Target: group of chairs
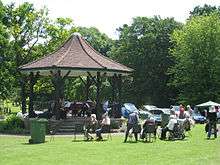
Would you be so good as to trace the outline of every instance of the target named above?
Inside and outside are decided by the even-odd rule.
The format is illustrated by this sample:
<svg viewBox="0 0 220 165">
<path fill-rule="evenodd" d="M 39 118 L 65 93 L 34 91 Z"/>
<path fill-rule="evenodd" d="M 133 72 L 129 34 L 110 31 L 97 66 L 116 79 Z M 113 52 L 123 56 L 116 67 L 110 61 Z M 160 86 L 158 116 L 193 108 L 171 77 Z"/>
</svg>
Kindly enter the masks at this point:
<svg viewBox="0 0 220 165">
<path fill-rule="evenodd" d="M 188 136 L 192 136 L 190 132 L 191 129 L 189 128 L 191 127 L 189 122 L 187 120 L 181 123 L 182 122 L 179 122 L 175 123 L 174 126 L 173 131 L 169 130 L 168 133 L 167 139 L 170 140 L 183 140 L 186 136 L 185 134 L 187 131 L 188 135 Z M 161 131 L 158 131 L 163 128 L 158 129 L 157 125 L 152 123 L 150 123 L 143 125 L 143 128 L 137 133 L 140 133 L 140 138 L 144 140 L 146 142 L 151 142 L 156 141 L 157 137 L 160 138 L 161 136 Z M 130 140 L 132 140 L 133 139 L 132 130 L 129 135 Z M 138 126 L 141 127 L 141 125 Z"/>
<path fill-rule="evenodd" d="M 140 139 L 141 139 L 146 142 L 151 142 L 156 141 L 157 135 L 158 135 L 157 132 L 157 126 L 156 124 L 148 123 L 150 124 L 144 124 L 142 129 L 141 126 L 142 125 L 137 125 L 138 128 L 136 129 L 139 131 L 134 130 L 139 134 L 140 134 Z M 131 131 L 130 131 L 128 136 L 130 141 L 134 140 L 133 139 L 133 135 L 134 131 L 132 128 Z"/>
<path fill-rule="evenodd" d="M 81 135 L 83 136 L 83 140 L 87 141 L 90 140 L 94 139 L 93 134 L 92 136 L 87 132 L 91 132 L 88 130 L 87 130 L 86 126 L 84 124 L 76 123 L 75 125 L 74 123 L 73 132 L 73 140 L 76 141 L 76 139 L 77 135 Z M 54 141 L 55 135 L 56 135 L 59 128 L 59 123 L 50 128 L 49 132 L 50 136 L 50 141 Z M 112 138 L 110 126 L 108 126 L 110 127 L 103 132 L 103 133 L 107 135 L 106 137 L 108 141 L 108 139 L 112 140 Z M 88 136 L 91 136 L 89 139 Z M 94 132 L 93 132 L 94 134 L 96 133 Z"/>
</svg>

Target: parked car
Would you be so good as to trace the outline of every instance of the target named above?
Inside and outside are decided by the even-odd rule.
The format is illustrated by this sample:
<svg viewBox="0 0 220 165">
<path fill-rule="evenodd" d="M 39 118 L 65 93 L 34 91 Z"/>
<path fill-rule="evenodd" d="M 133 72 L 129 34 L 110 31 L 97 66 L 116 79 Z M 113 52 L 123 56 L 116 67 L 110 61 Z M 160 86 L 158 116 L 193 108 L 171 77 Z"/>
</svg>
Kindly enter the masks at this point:
<svg viewBox="0 0 220 165">
<path fill-rule="evenodd" d="M 204 124 L 206 120 L 206 117 L 202 116 L 199 112 L 194 112 L 192 115 L 193 120 L 194 118 L 195 123 L 199 123 Z"/>
<path fill-rule="evenodd" d="M 143 105 L 142 108 L 144 111 L 148 111 L 157 109 L 157 107 L 153 105 Z"/>
<path fill-rule="evenodd" d="M 167 113 L 165 114 L 170 114 L 170 110 L 165 108 L 156 108 L 158 109 L 153 109 L 148 111 L 150 112 L 154 115 L 156 123 L 159 125 L 161 124 L 162 118 L 162 114 Z"/>
<path fill-rule="evenodd" d="M 217 113 L 217 120 L 219 124 L 220 122 L 220 111 L 218 112 Z"/>
<path fill-rule="evenodd" d="M 139 114 L 140 119 L 144 120 L 147 119 L 154 118 L 156 120 L 155 116 L 151 113 L 149 111 L 145 111 L 141 110 L 140 109 Z"/>
</svg>

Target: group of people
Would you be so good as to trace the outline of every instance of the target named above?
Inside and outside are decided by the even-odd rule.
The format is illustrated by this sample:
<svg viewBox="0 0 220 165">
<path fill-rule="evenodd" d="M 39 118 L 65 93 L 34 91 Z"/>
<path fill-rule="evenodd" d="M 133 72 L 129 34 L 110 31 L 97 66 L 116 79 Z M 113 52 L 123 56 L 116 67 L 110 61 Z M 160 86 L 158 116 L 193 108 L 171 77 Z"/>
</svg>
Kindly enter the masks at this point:
<svg viewBox="0 0 220 165">
<path fill-rule="evenodd" d="M 96 102 L 94 101 L 88 100 L 84 102 L 76 102 L 76 101 L 74 102 L 64 101 L 64 99 L 61 99 L 60 102 L 60 117 L 61 119 L 65 119 L 66 118 L 68 113 L 71 113 L 72 116 L 78 116 L 82 117 L 89 116 L 96 113 L 96 108 L 95 110 L 96 104 Z"/>
<path fill-rule="evenodd" d="M 133 134 L 134 133 L 135 140 L 137 143 L 138 139 L 138 135 L 139 133 L 141 134 L 140 138 L 143 139 L 145 138 L 145 133 L 148 131 L 147 128 L 148 125 L 153 125 L 154 127 L 152 128 L 155 128 L 152 133 L 156 136 L 156 123 L 154 119 L 154 118 L 149 117 L 151 118 L 145 120 L 141 128 L 141 125 L 139 123 L 139 112 L 137 111 L 133 111 L 135 112 L 130 113 L 128 117 L 127 126 L 127 130 L 126 128 L 124 143 L 126 143 L 128 137 L 131 132 L 130 133 L 131 129 Z"/>
<path fill-rule="evenodd" d="M 96 140 L 99 141 L 103 139 L 102 134 L 105 131 L 109 133 L 110 133 L 110 119 L 108 113 L 109 112 L 105 112 L 102 116 L 102 118 L 100 122 L 98 122 L 96 115 L 97 114 L 91 114 L 90 118 L 89 116 L 89 121 L 86 127 L 85 134 L 86 140 L 93 140 L 94 138 L 91 133 L 94 132 L 96 133 L 96 138 L 97 136 Z"/>
<path fill-rule="evenodd" d="M 161 135 L 160 139 L 163 140 L 167 138 L 166 136 L 167 132 L 172 132 L 174 129 L 175 125 L 182 122 L 186 131 L 190 130 L 190 126 L 192 121 L 192 114 L 194 113 L 193 110 L 190 105 L 187 105 L 187 114 L 183 105 L 179 105 L 179 113 L 178 113 L 173 109 L 171 109 L 170 119 L 169 120 L 166 126 L 161 129 Z M 102 135 L 103 131 L 110 132 L 110 120 L 108 110 L 108 105 L 103 104 L 103 109 L 107 108 L 106 109 L 105 112 L 102 116 L 102 119 L 98 122 L 97 118 L 95 113 L 89 115 L 90 120 L 89 121 L 86 127 L 85 135 L 88 141 L 89 140 L 95 139 L 94 138 L 91 133 L 94 132 L 96 133 L 97 140 L 101 140 L 103 139 Z M 138 141 L 138 133 L 141 133 L 141 139 L 145 138 L 145 136 L 146 126 L 150 124 L 153 125 L 156 125 L 154 118 L 146 119 L 144 122 L 143 126 L 141 127 L 139 123 L 139 116 L 138 111 L 133 111 L 135 112 L 130 113 L 128 117 L 127 124 L 127 129 L 126 129 L 124 142 L 127 142 L 127 139 L 130 132 L 132 129 L 132 133 L 134 133 L 135 141 Z M 210 139 L 211 135 L 214 134 L 215 139 L 217 136 L 217 113 L 216 108 L 215 106 L 211 106 L 207 112 L 206 114 L 207 120 L 208 121 L 206 125 L 205 129 L 207 133 L 207 138 Z M 83 105 L 87 107 L 86 108 L 90 107 L 89 103 L 88 103 Z M 155 126 L 155 134 L 157 133 L 156 129 L 157 127 Z"/>
<path fill-rule="evenodd" d="M 161 134 L 160 139 L 163 140 L 167 138 L 167 132 L 171 132 L 169 133 L 172 134 L 176 128 L 180 131 L 176 130 L 179 132 L 179 137 L 177 138 L 181 139 L 185 138 L 185 136 L 184 132 L 186 131 L 190 131 L 191 129 L 191 125 L 194 125 L 194 120 L 193 122 L 192 116 L 194 112 L 190 105 L 187 106 L 187 111 L 185 111 L 185 109 L 183 105 L 181 105 L 180 104 L 178 113 L 175 112 L 175 110 L 171 111 L 171 112 L 168 123 L 167 122 L 166 126 L 161 128 Z M 143 124 L 142 129 L 139 123 L 139 120 L 138 111 L 134 111 L 134 112 L 129 114 L 127 124 L 127 128 L 126 130 L 124 142 L 127 142 L 127 139 L 131 130 L 132 130 L 133 133 L 135 138 L 135 141 L 138 141 L 138 133 L 141 133 L 141 138 L 144 138 L 146 126 L 149 124 L 153 125 L 156 124 L 154 120 L 155 119 L 146 119 Z M 217 107 L 213 106 L 211 106 L 207 112 L 206 118 L 207 118 L 206 130 L 207 134 L 207 138 L 210 139 L 211 135 L 213 134 L 216 139 L 217 137 Z M 156 134 L 156 130 L 155 129 L 155 134 Z M 156 129 L 157 127 L 154 128 Z"/>
</svg>

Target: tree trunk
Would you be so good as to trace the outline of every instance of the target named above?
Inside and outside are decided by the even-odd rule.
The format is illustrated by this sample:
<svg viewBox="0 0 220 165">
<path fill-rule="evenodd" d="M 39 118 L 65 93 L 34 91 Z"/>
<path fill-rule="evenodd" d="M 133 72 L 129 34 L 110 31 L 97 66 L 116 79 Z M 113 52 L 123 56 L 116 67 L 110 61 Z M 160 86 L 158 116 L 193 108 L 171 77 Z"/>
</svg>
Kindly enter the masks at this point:
<svg viewBox="0 0 220 165">
<path fill-rule="evenodd" d="M 29 113 L 30 117 L 34 117 L 33 100 L 34 102 L 34 83 L 35 85 L 34 75 L 32 71 L 30 74 L 30 87 L 29 102 Z"/>
<path fill-rule="evenodd" d="M 121 110 L 121 105 L 122 101 L 121 103 L 122 99 L 121 97 L 122 89 L 122 78 L 120 74 L 118 77 L 118 102 Z"/>
<path fill-rule="evenodd" d="M 21 93 L 21 104 L 22 114 L 25 114 L 26 112 L 26 95 L 25 82 L 24 78 L 22 78 L 20 79 Z"/>
</svg>

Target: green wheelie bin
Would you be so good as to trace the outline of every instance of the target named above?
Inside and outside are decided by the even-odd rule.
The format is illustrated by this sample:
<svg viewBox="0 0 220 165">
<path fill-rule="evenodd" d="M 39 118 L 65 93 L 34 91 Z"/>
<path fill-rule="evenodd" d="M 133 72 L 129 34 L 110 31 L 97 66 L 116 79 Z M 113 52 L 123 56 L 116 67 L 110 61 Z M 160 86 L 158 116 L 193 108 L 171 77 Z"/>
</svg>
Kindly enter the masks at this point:
<svg viewBox="0 0 220 165">
<path fill-rule="evenodd" d="M 44 119 L 35 118 L 31 118 L 30 121 L 30 129 L 31 139 L 29 139 L 29 143 L 35 144 L 38 143 L 44 143 L 45 141 L 46 128 L 47 126 L 48 120 Z"/>
</svg>

